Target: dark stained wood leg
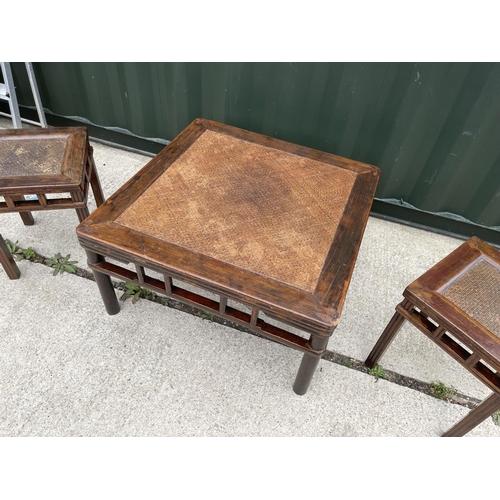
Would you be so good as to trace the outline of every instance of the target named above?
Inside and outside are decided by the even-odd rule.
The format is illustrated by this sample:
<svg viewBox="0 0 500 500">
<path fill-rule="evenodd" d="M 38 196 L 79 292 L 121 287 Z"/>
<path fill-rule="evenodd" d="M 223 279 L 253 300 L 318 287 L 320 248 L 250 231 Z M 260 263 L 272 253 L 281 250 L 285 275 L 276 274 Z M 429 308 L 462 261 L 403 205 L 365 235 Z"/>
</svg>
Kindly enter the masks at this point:
<svg viewBox="0 0 500 500">
<path fill-rule="evenodd" d="M 93 156 L 93 148 L 89 145 L 88 154 L 88 160 L 90 168 L 91 173 L 90 177 L 90 181 L 97 207 L 99 207 L 105 200 L 100 181 Z"/>
<path fill-rule="evenodd" d="M 388 324 L 365 361 L 365 365 L 372 369 L 377 362 L 388 348 L 404 323 L 405 319 L 399 312 L 396 312 Z M 408 310 L 412 307 L 408 300 L 404 299 L 401 306 Z"/>
<path fill-rule="evenodd" d="M 293 387 L 294 392 L 299 395 L 303 395 L 306 394 L 320 360 L 320 357 L 305 353 L 303 356 L 295 381 Z M 327 338 L 312 336 L 310 343 L 311 348 L 319 351 L 325 349 L 330 338 Z"/>
<path fill-rule="evenodd" d="M 88 207 L 84 206 L 86 207 L 75 209 L 80 223 L 84 221 L 89 215 Z M 76 202 L 79 201 L 83 201 L 84 198 L 83 193 L 79 192 L 72 192 L 71 195 L 72 200 Z"/>
<path fill-rule="evenodd" d="M 15 262 L 2 236 L 0 234 L 0 263 L 4 269 L 10 279 L 18 279 L 20 276 L 20 271 Z"/>
<path fill-rule="evenodd" d="M 104 303 L 106 310 L 109 315 L 117 314 L 120 310 L 120 306 L 113 287 L 110 277 L 107 275 L 93 270 L 93 273 Z M 86 250 L 89 263 L 97 264 L 103 260 L 101 256 L 93 252 Z"/>
<path fill-rule="evenodd" d="M 34 219 L 31 212 L 27 211 L 25 212 L 19 212 L 21 218 L 24 224 L 25 225 L 29 226 L 34 225 Z M 24 201 L 25 197 L 22 195 L 11 195 L 10 198 L 14 201 Z"/>
<path fill-rule="evenodd" d="M 500 395 L 494 393 L 487 398 L 476 408 L 470 412 L 459 422 L 445 433 L 444 433 L 442 437 L 460 437 L 466 434 L 493 414 L 500 409 Z"/>
</svg>

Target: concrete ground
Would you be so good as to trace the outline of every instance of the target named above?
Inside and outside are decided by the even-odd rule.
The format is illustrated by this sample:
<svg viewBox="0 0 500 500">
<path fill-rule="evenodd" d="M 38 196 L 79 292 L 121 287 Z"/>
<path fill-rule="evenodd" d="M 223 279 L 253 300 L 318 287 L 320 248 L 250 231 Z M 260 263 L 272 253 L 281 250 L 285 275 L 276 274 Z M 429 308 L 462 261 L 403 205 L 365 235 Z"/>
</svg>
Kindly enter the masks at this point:
<svg viewBox="0 0 500 500">
<path fill-rule="evenodd" d="M 405 286 L 461 244 L 460 240 L 370 217 L 340 322 L 329 343 L 329 351 L 353 359 L 353 367 L 322 359 L 307 395 L 296 396 L 291 388 L 302 354 L 275 343 L 145 299 L 121 302 L 122 310 L 117 316 L 107 316 L 95 283 L 88 278 L 70 274 L 53 276 L 50 267 L 26 260 L 18 262 L 22 277 L 11 281 L 0 268 L 3 293 L 0 303 L 0 436 L 340 436 L 439 436 L 470 411 L 464 405 L 443 401 L 410 387 L 412 378 L 426 383 L 441 382 L 472 398 L 482 399 L 491 392 L 411 325 L 404 327 L 379 364 L 399 376 L 400 383 L 377 379 L 355 367 L 365 359 L 393 313 Z M 81 269 L 88 269 L 85 254 L 77 242 L 75 231 L 78 220 L 73 210 L 34 212 L 35 226 L 24 226 L 18 214 L 1 214 L 0 233 L 23 248 L 31 247 L 45 257 L 70 254 Z M 149 161 L 149 157 L 93 142 L 94 156 L 106 198 Z M 500 428 L 489 418 L 467 436 L 500 436 Z M 90 195 L 90 210 L 96 206 Z M 8 120 L 2 120 L 0 126 L 8 126 Z"/>
</svg>

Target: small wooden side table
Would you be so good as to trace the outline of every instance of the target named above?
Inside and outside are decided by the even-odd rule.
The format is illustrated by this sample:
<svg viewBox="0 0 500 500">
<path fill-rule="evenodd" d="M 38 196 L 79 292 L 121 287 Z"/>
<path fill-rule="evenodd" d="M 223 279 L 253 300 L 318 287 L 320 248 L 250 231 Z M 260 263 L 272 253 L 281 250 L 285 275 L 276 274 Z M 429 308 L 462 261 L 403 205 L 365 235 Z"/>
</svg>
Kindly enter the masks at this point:
<svg viewBox="0 0 500 500">
<path fill-rule="evenodd" d="M 368 367 L 372 368 L 386 351 L 405 321 L 409 321 L 441 348 L 494 392 L 442 436 L 449 437 L 460 437 L 467 433 L 487 418 L 500 409 L 500 251 L 476 237 L 472 237 L 413 282 L 403 292 L 404 299 L 396 308 L 396 312 L 378 340 L 365 362 Z"/>
<path fill-rule="evenodd" d="M 87 197 L 90 184 L 98 207 L 103 203 L 104 199 L 93 156 L 93 150 L 88 141 L 88 133 L 86 127 L 41 129 L 33 128 L 0 130 L 0 195 L 5 200 L 0 202 L 0 213 L 19 212 L 25 225 L 34 225 L 34 220 L 31 212 L 42 210 L 75 209 L 80 223 L 88 216 Z M 19 278 L 19 271 L 2 239 L 0 246 L 0 262 L 11 279 Z M 25 200 L 27 195 L 36 195 L 36 199 Z M 46 196 L 54 194 L 66 193 L 66 196 Z"/>
<path fill-rule="evenodd" d="M 109 314 L 118 313 L 119 305 L 109 277 L 113 276 L 199 307 L 305 353 L 294 387 L 296 393 L 305 394 L 317 365 L 338 322 L 379 177 L 379 168 L 207 120 L 197 119 L 76 229 L 79 241 L 84 248 Z M 219 300 L 208 299 L 173 284 L 172 277 L 219 295 Z M 266 322 L 260 313 L 305 331 L 309 338 L 293 334 Z M 228 298 L 250 307 L 250 314 L 229 305 Z M 121 262 L 135 264 L 135 272 L 108 261 L 107 257 Z M 146 268 L 161 274 L 163 281 L 147 275 Z"/>
</svg>

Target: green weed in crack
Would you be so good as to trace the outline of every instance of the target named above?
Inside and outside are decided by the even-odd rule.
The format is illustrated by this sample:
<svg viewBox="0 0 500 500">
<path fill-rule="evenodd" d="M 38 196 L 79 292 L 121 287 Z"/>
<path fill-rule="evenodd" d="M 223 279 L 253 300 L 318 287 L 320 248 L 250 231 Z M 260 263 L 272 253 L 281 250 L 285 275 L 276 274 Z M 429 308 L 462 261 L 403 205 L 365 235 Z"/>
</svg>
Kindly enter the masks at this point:
<svg viewBox="0 0 500 500">
<path fill-rule="evenodd" d="M 215 316 L 214 314 L 203 311 L 200 312 L 200 317 L 205 320 L 209 320 L 209 321 L 213 322 L 215 318 Z"/>
<path fill-rule="evenodd" d="M 434 396 L 441 400 L 445 400 L 452 396 L 456 393 L 456 389 L 453 387 L 447 387 L 444 383 L 440 382 L 430 382 L 430 389 Z"/>
<path fill-rule="evenodd" d="M 54 269 L 53 275 L 61 274 L 65 272 L 70 273 L 75 273 L 77 270 L 77 266 L 76 268 L 77 261 L 70 261 L 70 254 L 66 255 L 66 257 L 62 257 L 61 253 L 57 253 L 51 258 L 45 259 L 45 264 Z"/>
<path fill-rule="evenodd" d="M 386 379 L 387 377 L 384 370 L 383 370 L 381 366 L 377 365 L 376 364 L 373 368 L 369 369 L 369 374 L 375 377 L 376 380 L 380 379 L 378 378 Z"/>
<path fill-rule="evenodd" d="M 120 298 L 120 300 L 124 301 L 128 299 L 128 298 L 132 298 L 132 303 L 135 304 L 140 298 L 144 298 L 150 300 L 155 300 L 156 296 L 153 292 L 148 291 L 140 286 L 133 283 L 127 282 L 125 285 L 125 291 Z"/>
<path fill-rule="evenodd" d="M 26 249 L 19 247 L 17 240 L 15 243 L 7 239 L 6 238 L 5 242 L 10 252 L 16 260 L 20 261 L 25 259 L 28 260 L 40 257 L 30 246 Z"/>
</svg>

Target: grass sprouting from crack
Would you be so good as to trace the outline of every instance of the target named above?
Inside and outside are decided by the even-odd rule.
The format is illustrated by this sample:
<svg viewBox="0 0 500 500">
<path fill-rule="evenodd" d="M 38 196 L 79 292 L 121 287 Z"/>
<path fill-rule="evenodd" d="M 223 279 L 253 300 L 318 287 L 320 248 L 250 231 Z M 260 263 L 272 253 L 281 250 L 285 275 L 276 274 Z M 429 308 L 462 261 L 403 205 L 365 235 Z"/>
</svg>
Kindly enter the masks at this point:
<svg viewBox="0 0 500 500">
<path fill-rule="evenodd" d="M 452 396 L 456 393 L 456 389 L 453 387 L 447 387 L 444 383 L 440 382 L 430 382 L 430 388 L 435 397 L 442 400 L 445 400 Z"/>
<path fill-rule="evenodd" d="M 204 311 L 201 311 L 200 315 L 200 319 L 201 318 L 205 320 L 208 320 L 213 322 L 215 318 L 215 316 L 213 313 L 209 313 Z"/>
<path fill-rule="evenodd" d="M 386 379 L 387 377 L 384 370 L 383 370 L 381 366 L 377 365 L 370 369 L 368 373 L 376 378 L 377 381 L 379 378 Z"/>
</svg>

